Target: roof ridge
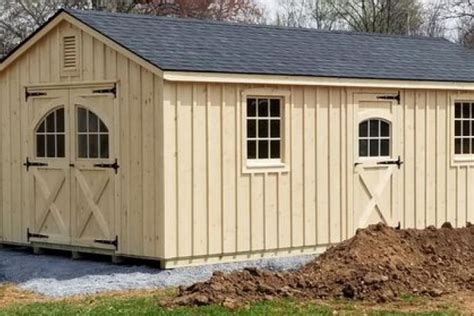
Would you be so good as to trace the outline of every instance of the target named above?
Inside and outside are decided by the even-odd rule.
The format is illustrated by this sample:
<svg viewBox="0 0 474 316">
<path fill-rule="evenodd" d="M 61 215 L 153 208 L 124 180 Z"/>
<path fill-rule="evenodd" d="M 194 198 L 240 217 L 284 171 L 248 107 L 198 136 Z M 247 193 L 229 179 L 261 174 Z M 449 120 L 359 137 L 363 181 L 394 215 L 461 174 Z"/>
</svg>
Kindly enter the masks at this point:
<svg viewBox="0 0 474 316">
<path fill-rule="evenodd" d="M 91 14 L 103 16 L 116 16 L 124 18 L 133 18 L 152 19 L 174 21 L 179 22 L 218 25 L 222 25 L 242 27 L 265 28 L 304 32 L 311 32 L 329 34 L 340 34 L 345 35 L 366 36 L 386 38 L 397 38 L 418 40 L 439 41 L 446 41 L 455 45 L 457 45 L 444 38 L 440 37 L 430 37 L 418 35 L 404 35 L 368 32 L 360 32 L 345 30 L 326 30 L 303 27 L 293 27 L 263 24 L 245 23 L 241 23 L 230 21 L 221 21 L 205 20 L 194 18 L 187 18 L 151 15 L 135 13 L 122 13 L 91 10 L 67 9 L 63 10 L 73 15 L 76 13 L 81 14 Z"/>
</svg>

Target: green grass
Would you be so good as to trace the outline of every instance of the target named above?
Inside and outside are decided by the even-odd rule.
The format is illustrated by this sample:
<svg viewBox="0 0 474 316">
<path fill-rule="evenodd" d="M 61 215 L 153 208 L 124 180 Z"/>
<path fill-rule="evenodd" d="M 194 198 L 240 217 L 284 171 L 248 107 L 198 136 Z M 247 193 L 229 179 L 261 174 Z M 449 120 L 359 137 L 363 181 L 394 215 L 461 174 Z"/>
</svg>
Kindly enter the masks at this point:
<svg viewBox="0 0 474 316">
<path fill-rule="evenodd" d="M 158 297 L 135 297 L 124 298 L 102 297 L 103 298 L 86 299 L 74 302 L 66 302 L 62 301 L 46 303 L 37 303 L 22 305 L 13 305 L 6 309 L 0 311 L 0 316 L 7 315 L 225 315 L 319 315 L 333 315 L 333 308 L 326 306 L 319 305 L 298 303 L 293 301 L 286 301 L 266 302 L 254 304 L 243 309 L 231 311 L 219 306 L 211 306 L 191 308 L 178 308 L 171 310 L 167 310 L 162 308 L 157 305 Z M 461 314 L 453 311 L 441 311 L 437 312 L 409 314 L 386 311 L 377 311 L 366 313 L 360 310 L 357 310 L 357 306 L 347 302 L 337 302 L 335 305 L 339 315 L 361 315 L 366 314 L 375 316 L 400 315 L 429 315 L 436 316 L 447 315 L 452 316 Z"/>
</svg>

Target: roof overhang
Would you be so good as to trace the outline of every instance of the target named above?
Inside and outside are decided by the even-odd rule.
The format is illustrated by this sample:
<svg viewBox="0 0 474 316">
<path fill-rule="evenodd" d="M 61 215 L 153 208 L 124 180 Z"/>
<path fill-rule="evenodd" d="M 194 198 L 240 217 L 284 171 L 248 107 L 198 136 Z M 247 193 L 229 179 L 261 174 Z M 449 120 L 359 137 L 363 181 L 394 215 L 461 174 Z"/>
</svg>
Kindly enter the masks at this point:
<svg viewBox="0 0 474 316">
<path fill-rule="evenodd" d="M 474 82 L 449 82 L 406 80 L 372 79 L 340 78 L 320 77 L 298 76 L 263 75 L 251 74 L 237 74 L 221 73 L 164 71 L 163 76 L 163 80 L 178 82 L 224 83 L 245 84 L 257 84 L 290 85 L 322 86 L 345 87 L 372 88 L 409 89 L 453 90 L 459 90 L 474 91 Z"/>
</svg>

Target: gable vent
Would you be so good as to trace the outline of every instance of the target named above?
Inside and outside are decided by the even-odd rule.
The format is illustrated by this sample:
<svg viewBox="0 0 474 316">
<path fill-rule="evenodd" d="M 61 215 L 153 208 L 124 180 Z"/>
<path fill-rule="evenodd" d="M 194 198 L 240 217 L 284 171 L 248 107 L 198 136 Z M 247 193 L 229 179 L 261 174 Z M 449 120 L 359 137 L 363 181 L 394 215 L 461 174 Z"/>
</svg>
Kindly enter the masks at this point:
<svg viewBox="0 0 474 316">
<path fill-rule="evenodd" d="M 76 70 L 78 65 L 77 64 L 77 45 L 76 36 L 65 36 L 63 39 L 63 67 L 65 71 Z"/>
</svg>

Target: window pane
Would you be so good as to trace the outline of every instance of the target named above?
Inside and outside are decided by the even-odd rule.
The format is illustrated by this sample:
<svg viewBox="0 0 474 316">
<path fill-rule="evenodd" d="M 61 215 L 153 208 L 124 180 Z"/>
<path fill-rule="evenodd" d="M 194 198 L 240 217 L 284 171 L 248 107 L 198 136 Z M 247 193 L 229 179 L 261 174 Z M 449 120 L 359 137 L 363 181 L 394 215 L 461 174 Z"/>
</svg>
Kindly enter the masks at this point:
<svg viewBox="0 0 474 316">
<path fill-rule="evenodd" d="M 468 138 L 464 138 L 462 143 L 463 145 L 463 151 L 462 149 L 463 154 L 469 154 L 470 152 L 470 139 Z"/>
<path fill-rule="evenodd" d="M 55 112 L 49 114 L 46 119 L 46 131 L 49 132 L 54 132 L 55 130 Z"/>
<path fill-rule="evenodd" d="M 390 154 L 390 141 L 387 139 L 382 139 L 380 143 L 380 156 L 389 156 Z"/>
<path fill-rule="evenodd" d="M 266 159 L 269 158 L 269 141 L 259 141 L 258 144 L 258 158 L 262 159 Z"/>
<path fill-rule="evenodd" d="M 255 138 L 256 136 L 256 120 L 248 120 L 247 123 L 247 137 L 251 138 Z"/>
<path fill-rule="evenodd" d="M 359 137 L 367 137 L 368 135 L 368 121 L 364 121 L 359 124 Z"/>
<path fill-rule="evenodd" d="M 461 118 L 461 105 L 460 103 L 456 103 L 455 106 L 455 118 Z"/>
<path fill-rule="evenodd" d="M 377 120 L 371 120 L 369 121 L 370 129 L 370 135 L 371 137 L 378 136 L 379 134 L 379 121 Z"/>
<path fill-rule="evenodd" d="M 79 135 L 78 138 L 78 154 L 79 158 L 87 158 L 87 135 Z"/>
<path fill-rule="evenodd" d="M 270 105 L 270 115 L 273 117 L 280 117 L 280 99 L 272 99 Z"/>
<path fill-rule="evenodd" d="M 463 121 L 463 136 L 469 136 L 470 134 L 470 122 L 468 121 Z"/>
<path fill-rule="evenodd" d="M 64 135 L 57 135 L 57 157 L 65 157 L 65 139 Z"/>
<path fill-rule="evenodd" d="M 98 145 L 99 147 L 99 140 L 98 135 L 89 135 L 89 158 L 98 158 L 99 150 Z"/>
<path fill-rule="evenodd" d="M 470 116 L 470 104 L 468 103 L 463 103 L 462 110 L 463 114 L 463 118 L 469 118 Z"/>
<path fill-rule="evenodd" d="M 261 117 L 268 117 L 269 113 L 268 110 L 268 99 L 259 99 L 258 102 L 258 116 Z"/>
<path fill-rule="evenodd" d="M 250 159 L 255 159 L 257 158 L 256 151 L 256 141 L 248 141 L 247 144 L 247 158 Z"/>
<path fill-rule="evenodd" d="M 474 118 L 474 102 L 470 104 L 471 106 L 471 118 Z"/>
<path fill-rule="evenodd" d="M 56 112 L 56 131 L 62 133 L 64 132 L 65 121 L 64 120 L 64 109 L 58 109 Z"/>
<path fill-rule="evenodd" d="M 45 132 L 45 123 L 46 125 L 45 121 L 42 121 L 37 130 L 37 133 L 41 133 Z"/>
<path fill-rule="evenodd" d="M 258 137 L 262 138 L 262 137 L 264 138 L 269 136 L 269 124 L 268 120 L 259 120 L 258 123 Z"/>
<path fill-rule="evenodd" d="M 109 148 L 108 135 L 101 135 L 100 138 L 100 158 L 109 158 Z"/>
<path fill-rule="evenodd" d="M 37 157 L 45 157 L 45 135 L 37 135 L 36 137 L 36 141 Z"/>
<path fill-rule="evenodd" d="M 380 122 L 381 126 L 381 136 L 387 137 L 390 136 L 390 132 L 389 123 L 382 121 Z"/>
<path fill-rule="evenodd" d="M 256 99 L 252 99 L 254 98 L 250 99 L 247 99 L 247 117 L 255 117 L 256 115 Z"/>
<path fill-rule="evenodd" d="M 272 120 L 270 124 L 271 124 L 271 137 L 275 138 L 279 138 L 281 137 L 280 130 L 280 120 Z"/>
<path fill-rule="evenodd" d="M 89 111 L 88 115 L 89 121 L 89 126 L 88 124 L 89 132 L 98 132 L 99 130 L 98 124 L 99 126 L 98 120 L 98 116 L 93 113 Z"/>
<path fill-rule="evenodd" d="M 368 141 L 366 140 L 359 140 L 359 156 L 362 157 L 367 157 L 368 155 Z"/>
<path fill-rule="evenodd" d="M 461 129 L 462 121 L 456 120 L 455 123 L 455 136 L 461 136 Z"/>
<path fill-rule="evenodd" d="M 47 135 L 46 154 L 47 157 L 54 157 L 56 156 L 55 147 L 56 149 L 56 144 L 55 139 L 56 139 L 55 135 Z"/>
<path fill-rule="evenodd" d="M 457 138 L 456 140 L 455 138 L 455 152 L 456 154 L 460 154 L 462 153 L 461 148 L 461 139 Z"/>
<path fill-rule="evenodd" d="M 78 108 L 77 112 L 78 116 L 78 132 L 87 132 L 87 112 L 86 110 L 82 108 Z"/>
<path fill-rule="evenodd" d="M 272 159 L 276 159 L 280 158 L 281 154 L 280 147 L 280 141 L 271 141 L 271 157 Z"/>
<path fill-rule="evenodd" d="M 369 154 L 371 157 L 375 157 L 379 156 L 379 140 L 370 140 L 369 149 Z"/>
<path fill-rule="evenodd" d="M 100 132 L 103 133 L 108 133 L 108 129 L 105 124 L 104 124 L 102 120 L 100 120 Z"/>
</svg>

